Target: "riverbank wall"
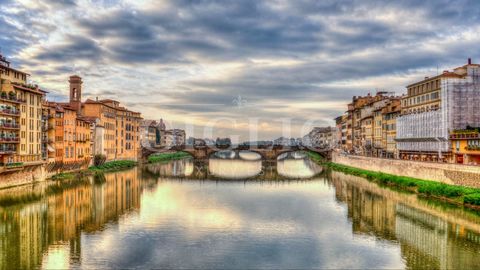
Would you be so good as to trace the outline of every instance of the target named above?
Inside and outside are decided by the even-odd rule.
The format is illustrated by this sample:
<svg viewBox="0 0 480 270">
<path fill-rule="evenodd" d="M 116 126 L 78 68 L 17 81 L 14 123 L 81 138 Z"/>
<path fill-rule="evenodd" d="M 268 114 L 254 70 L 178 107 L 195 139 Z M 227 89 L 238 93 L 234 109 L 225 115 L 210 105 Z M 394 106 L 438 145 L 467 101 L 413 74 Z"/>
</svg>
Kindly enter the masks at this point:
<svg viewBox="0 0 480 270">
<path fill-rule="evenodd" d="M 48 174 L 44 166 L 32 166 L 23 168 L 19 171 L 9 172 L 0 174 L 0 189 L 6 188 L 39 182 L 43 181 L 47 178 Z"/>
<path fill-rule="evenodd" d="M 437 163 L 410 161 L 359 156 L 347 155 L 335 152 L 332 155 L 332 162 L 361 169 L 390 174 L 415 178 L 439 182 L 449 184 L 473 187 L 480 188 L 480 166 L 441 163 Z"/>
</svg>

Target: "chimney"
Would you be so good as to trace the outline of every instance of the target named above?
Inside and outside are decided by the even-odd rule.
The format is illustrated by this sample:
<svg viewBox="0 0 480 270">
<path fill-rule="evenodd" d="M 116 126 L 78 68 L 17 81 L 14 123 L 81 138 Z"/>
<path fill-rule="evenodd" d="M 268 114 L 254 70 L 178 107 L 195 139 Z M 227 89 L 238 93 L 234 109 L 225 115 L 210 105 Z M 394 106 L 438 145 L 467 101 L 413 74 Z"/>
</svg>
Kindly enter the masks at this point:
<svg viewBox="0 0 480 270">
<path fill-rule="evenodd" d="M 468 65 L 471 65 L 472 63 L 471 58 L 468 58 Z"/>
</svg>

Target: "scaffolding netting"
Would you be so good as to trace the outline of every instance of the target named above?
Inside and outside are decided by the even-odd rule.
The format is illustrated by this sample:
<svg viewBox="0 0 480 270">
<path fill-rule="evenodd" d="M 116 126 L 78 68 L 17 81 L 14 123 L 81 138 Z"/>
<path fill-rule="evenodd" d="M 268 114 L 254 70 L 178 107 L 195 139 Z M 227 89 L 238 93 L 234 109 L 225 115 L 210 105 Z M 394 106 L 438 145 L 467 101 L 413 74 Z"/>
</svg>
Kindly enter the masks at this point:
<svg viewBox="0 0 480 270">
<path fill-rule="evenodd" d="M 399 151 L 444 152 L 450 151 L 451 146 L 449 142 L 449 132 L 456 129 L 464 129 L 469 126 L 474 127 L 480 127 L 480 96 L 479 67 L 473 66 L 467 67 L 467 76 L 460 78 L 453 78 L 447 77 L 442 79 L 440 94 L 441 100 L 441 105 L 438 110 L 404 115 L 397 118 L 397 146 Z"/>
</svg>

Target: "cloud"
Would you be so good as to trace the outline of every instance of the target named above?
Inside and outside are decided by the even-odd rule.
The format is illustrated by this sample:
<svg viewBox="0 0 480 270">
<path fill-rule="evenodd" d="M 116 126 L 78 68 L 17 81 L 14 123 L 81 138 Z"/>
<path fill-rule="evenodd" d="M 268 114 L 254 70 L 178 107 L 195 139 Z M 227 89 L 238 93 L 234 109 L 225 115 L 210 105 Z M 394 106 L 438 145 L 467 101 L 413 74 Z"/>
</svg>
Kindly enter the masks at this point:
<svg viewBox="0 0 480 270">
<path fill-rule="evenodd" d="M 45 87 L 59 94 L 67 94 L 66 80 L 73 71 L 84 77 L 84 93 L 93 96 L 105 95 L 144 110 L 141 104 L 147 104 L 144 115 L 149 118 L 170 117 L 173 123 L 180 124 L 188 117 L 199 116 L 196 125 L 201 126 L 213 117 L 234 117 L 245 124 L 249 117 L 262 117 L 265 122 L 273 122 L 278 118 L 292 117 L 296 123 L 312 120 L 326 125 L 333 124 L 332 118 L 346 109 L 344 105 L 355 95 L 361 95 L 381 89 L 402 93 L 405 85 L 444 69 L 451 69 L 464 63 L 467 57 L 480 60 L 480 52 L 473 50 L 480 41 L 480 2 L 467 0 L 449 1 L 359 1 L 355 0 L 325 1 L 302 0 L 296 1 L 220 1 L 212 0 L 190 1 L 103 1 L 94 5 L 87 1 L 1 1 L 0 23 L 9 27 L 0 29 L 0 40 L 4 53 Z M 240 114 L 231 102 L 239 96 L 248 101 L 251 106 Z M 265 133 L 265 138 L 276 136 L 277 128 Z M 247 135 L 248 129 L 234 131 Z"/>
</svg>

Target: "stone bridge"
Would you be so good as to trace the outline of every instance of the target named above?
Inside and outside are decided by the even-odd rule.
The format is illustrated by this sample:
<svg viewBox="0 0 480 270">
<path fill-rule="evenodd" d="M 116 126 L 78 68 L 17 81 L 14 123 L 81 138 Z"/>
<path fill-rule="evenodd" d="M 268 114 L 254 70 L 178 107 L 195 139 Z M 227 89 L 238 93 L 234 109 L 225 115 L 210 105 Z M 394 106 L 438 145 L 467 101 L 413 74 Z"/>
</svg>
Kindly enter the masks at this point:
<svg viewBox="0 0 480 270">
<path fill-rule="evenodd" d="M 142 151 L 143 158 L 147 159 L 149 155 L 157 153 L 165 153 L 175 151 L 181 151 L 189 153 L 195 160 L 206 160 L 213 154 L 217 152 L 224 151 L 235 151 L 237 158 L 240 151 L 247 151 L 254 152 L 258 154 L 262 157 L 262 160 L 269 161 L 276 161 L 281 154 L 304 150 L 312 151 L 318 153 L 328 160 L 331 156 L 331 149 L 319 149 L 300 147 L 269 147 L 265 148 L 253 147 L 232 147 L 224 149 L 221 149 L 214 146 L 202 146 L 198 147 L 188 146 L 184 146 L 182 147 L 178 147 L 165 149 L 144 148 Z"/>
</svg>

